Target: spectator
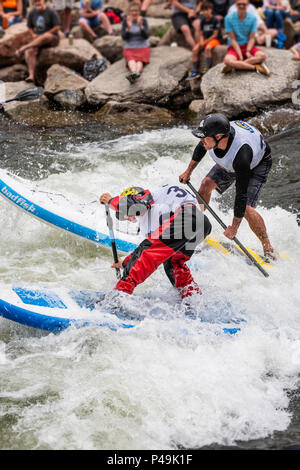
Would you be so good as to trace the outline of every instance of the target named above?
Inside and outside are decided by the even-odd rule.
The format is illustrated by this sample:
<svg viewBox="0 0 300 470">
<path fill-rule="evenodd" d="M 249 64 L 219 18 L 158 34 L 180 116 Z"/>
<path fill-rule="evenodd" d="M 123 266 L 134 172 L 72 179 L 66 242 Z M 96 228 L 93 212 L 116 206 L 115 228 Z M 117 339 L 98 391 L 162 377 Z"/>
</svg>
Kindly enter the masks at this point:
<svg viewBox="0 0 300 470">
<path fill-rule="evenodd" d="M 22 15 L 23 5 L 22 0 L 0 0 L 0 37 L 2 37 L 5 29 L 6 29 L 13 24 L 20 22 L 22 22 Z"/>
<path fill-rule="evenodd" d="M 27 24 L 33 40 L 16 51 L 16 55 L 19 59 L 25 52 L 25 60 L 28 66 L 29 75 L 25 81 L 30 82 L 34 82 L 34 76 L 38 55 L 42 47 L 54 47 L 58 45 L 59 41 L 60 20 L 55 10 L 45 5 L 45 0 L 33 0 L 34 7 L 30 12 L 28 16 Z"/>
<path fill-rule="evenodd" d="M 130 4 L 127 17 L 123 19 L 122 28 L 122 37 L 125 42 L 123 54 L 125 58 L 127 67 L 129 68 L 130 74 L 126 77 L 132 85 L 138 77 L 139 78 L 143 70 L 144 64 L 149 64 L 150 54 L 150 44 L 148 40 L 149 32 L 147 20 L 141 16 L 140 4 L 135 2 Z"/>
<path fill-rule="evenodd" d="M 264 21 L 261 16 L 260 16 L 258 11 L 252 3 L 248 3 L 247 12 L 252 14 L 256 16 L 257 22 L 257 32 L 255 35 L 256 43 L 260 45 L 262 45 L 266 43 L 266 37 L 268 34 L 271 38 L 271 41 L 277 36 L 278 32 L 276 29 L 268 29 Z M 228 12 L 228 14 L 230 14 L 237 11 L 237 9 L 236 4 L 233 4 L 230 8 Z"/>
<path fill-rule="evenodd" d="M 52 0 L 52 4 L 60 19 L 61 23 L 61 28 L 64 33 L 67 38 L 68 36 L 70 31 L 72 10 L 74 5 L 74 0 Z"/>
<path fill-rule="evenodd" d="M 184 36 L 191 49 L 193 49 L 196 43 L 200 41 L 200 21 L 199 12 L 202 5 L 202 1 L 198 0 L 173 0 L 172 5 L 172 21 L 173 25 L 177 32 L 181 32 Z"/>
<path fill-rule="evenodd" d="M 148 7 L 151 5 L 152 1 L 153 0 L 134 0 L 134 3 L 138 3 L 139 4 L 141 8 L 141 12 L 140 13 L 142 17 L 144 17 L 146 16 Z M 133 0 L 129 0 L 131 1 Z"/>
<path fill-rule="evenodd" d="M 290 50 L 293 54 L 293 60 L 295 60 L 299 61 L 300 59 L 300 42 L 298 42 L 298 43 L 294 45 L 294 46 L 290 48 Z"/>
<path fill-rule="evenodd" d="M 300 0 L 296 0 L 292 3 L 292 7 L 289 13 L 290 13 L 290 17 L 293 23 L 300 21 Z"/>
<path fill-rule="evenodd" d="M 228 42 L 229 46 L 224 61 L 225 65 L 221 73 L 227 73 L 234 69 L 246 70 L 251 71 L 255 71 L 269 76 L 269 71 L 265 64 L 263 63 L 266 58 L 266 56 L 260 49 L 255 46 L 255 34 L 257 30 L 257 21 L 255 16 L 247 12 L 248 0 L 236 0 L 237 11 L 226 16 L 225 21 L 225 30 L 229 37 Z"/>
<path fill-rule="evenodd" d="M 228 12 L 228 10 L 233 1 L 230 0 L 212 0 L 213 6 L 214 4 L 213 13 L 217 18 L 220 22 L 222 27 L 224 24 L 224 19 Z"/>
<path fill-rule="evenodd" d="M 273 28 L 275 25 L 277 30 L 282 34 L 284 30 L 284 20 L 288 15 L 288 13 L 290 8 L 288 3 L 283 4 L 283 0 L 264 0 L 262 11 L 266 19 L 266 24 L 268 28 Z"/>
<path fill-rule="evenodd" d="M 101 22 L 108 34 L 113 35 L 114 33 L 112 27 L 108 18 L 102 10 L 103 0 L 80 0 L 80 15 L 79 24 L 84 32 L 86 33 L 94 40 L 98 39 L 97 34 L 92 30 L 101 24 Z"/>
<path fill-rule="evenodd" d="M 187 78 L 187 80 L 193 80 L 200 77 L 199 68 L 199 55 L 204 49 L 205 63 L 205 68 L 201 71 L 202 75 L 205 74 L 212 64 L 212 51 L 216 46 L 220 45 L 221 29 L 220 23 L 218 19 L 213 14 L 213 4 L 208 1 L 204 1 L 201 11 L 202 17 L 200 27 L 200 40 L 193 49 L 192 54 L 192 61 L 193 67 L 192 71 Z"/>
</svg>

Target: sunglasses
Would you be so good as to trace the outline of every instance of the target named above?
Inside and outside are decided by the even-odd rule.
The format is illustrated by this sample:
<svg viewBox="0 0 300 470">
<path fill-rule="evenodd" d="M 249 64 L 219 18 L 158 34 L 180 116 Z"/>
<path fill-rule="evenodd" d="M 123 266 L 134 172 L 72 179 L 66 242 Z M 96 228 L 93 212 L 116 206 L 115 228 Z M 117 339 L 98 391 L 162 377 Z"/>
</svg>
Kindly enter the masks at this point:
<svg viewBox="0 0 300 470">
<path fill-rule="evenodd" d="M 237 6 L 247 6 L 247 3 L 236 3 Z"/>
</svg>

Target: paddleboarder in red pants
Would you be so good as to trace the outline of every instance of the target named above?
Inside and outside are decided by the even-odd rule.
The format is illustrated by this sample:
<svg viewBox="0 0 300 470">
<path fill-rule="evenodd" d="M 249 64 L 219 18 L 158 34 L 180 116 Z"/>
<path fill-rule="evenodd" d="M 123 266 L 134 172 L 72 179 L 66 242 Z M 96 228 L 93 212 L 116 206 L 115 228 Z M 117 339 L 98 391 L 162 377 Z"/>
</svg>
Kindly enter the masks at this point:
<svg viewBox="0 0 300 470">
<path fill-rule="evenodd" d="M 147 236 L 135 250 L 122 261 L 120 260 L 112 265 L 113 268 L 123 268 L 123 275 L 114 288 L 131 295 L 137 285 L 142 283 L 162 264 L 171 283 L 179 292 L 182 299 L 196 293 L 200 294 L 201 290 L 194 280 L 186 263 L 192 256 L 196 247 L 211 231 L 211 225 L 208 219 L 202 212 L 195 196 L 185 189 L 179 186 L 166 185 L 158 189 L 151 191 L 138 187 L 130 187 L 119 196 L 113 197 L 108 193 L 101 194 L 100 202 L 107 205 L 116 212 L 116 217 L 120 220 L 138 221 L 141 233 Z"/>
</svg>

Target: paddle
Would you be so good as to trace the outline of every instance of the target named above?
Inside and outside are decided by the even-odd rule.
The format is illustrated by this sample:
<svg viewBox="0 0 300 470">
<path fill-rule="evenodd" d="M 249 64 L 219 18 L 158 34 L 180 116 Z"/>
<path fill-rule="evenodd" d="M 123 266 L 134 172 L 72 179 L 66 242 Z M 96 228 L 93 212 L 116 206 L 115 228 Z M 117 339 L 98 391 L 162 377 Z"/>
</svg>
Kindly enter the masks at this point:
<svg viewBox="0 0 300 470">
<path fill-rule="evenodd" d="M 224 223 L 213 210 L 205 200 L 201 197 L 192 184 L 188 181 L 187 183 L 188 187 L 192 190 L 195 195 L 207 209 L 213 216 L 223 228 L 225 231 L 227 227 Z M 269 277 L 269 275 L 262 267 L 253 257 L 243 245 L 239 241 L 235 236 L 233 239 L 234 241 L 241 249 L 245 254 L 260 271 L 265 277 Z"/>
<path fill-rule="evenodd" d="M 112 250 L 114 261 L 116 263 L 118 262 L 118 258 L 115 240 L 113 228 L 113 221 L 110 212 L 109 207 L 106 203 L 105 207 L 106 213 L 106 220 L 109 231 L 109 234 L 111 242 Z M 117 279 L 121 279 L 121 273 L 120 268 L 116 268 L 116 273 Z"/>
<path fill-rule="evenodd" d="M 15 97 L 7 100 L 1 101 L 0 104 L 5 104 L 9 102 L 16 101 L 32 101 L 39 98 L 43 95 L 44 91 L 45 90 L 41 87 L 33 87 L 35 88 L 30 88 L 22 91 L 18 93 Z"/>
</svg>

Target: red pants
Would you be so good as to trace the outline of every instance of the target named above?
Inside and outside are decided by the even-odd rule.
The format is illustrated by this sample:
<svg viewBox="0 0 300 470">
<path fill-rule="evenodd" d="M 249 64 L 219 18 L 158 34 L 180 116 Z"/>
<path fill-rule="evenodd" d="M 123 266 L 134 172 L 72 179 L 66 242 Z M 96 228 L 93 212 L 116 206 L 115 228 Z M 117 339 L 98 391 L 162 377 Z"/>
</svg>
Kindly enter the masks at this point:
<svg viewBox="0 0 300 470">
<path fill-rule="evenodd" d="M 153 233 L 138 246 L 131 255 L 124 259 L 123 266 L 125 267 L 122 278 L 116 285 L 115 289 L 131 294 L 136 286 L 144 281 L 163 263 L 167 275 L 173 286 L 179 290 L 182 298 L 192 295 L 194 293 L 201 293 L 199 286 L 196 284 L 186 263 L 194 253 L 194 249 L 186 246 L 191 240 L 183 236 L 180 238 L 175 236 L 180 227 L 182 230 L 183 218 L 186 222 L 189 217 L 192 222 L 196 210 L 204 222 L 204 233 L 199 236 L 194 236 L 195 240 L 195 247 L 206 236 L 210 233 L 211 226 L 206 216 L 201 214 L 195 206 L 183 206 Z M 173 237 L 165 238 L 166 231 Z"/>
</svg>

